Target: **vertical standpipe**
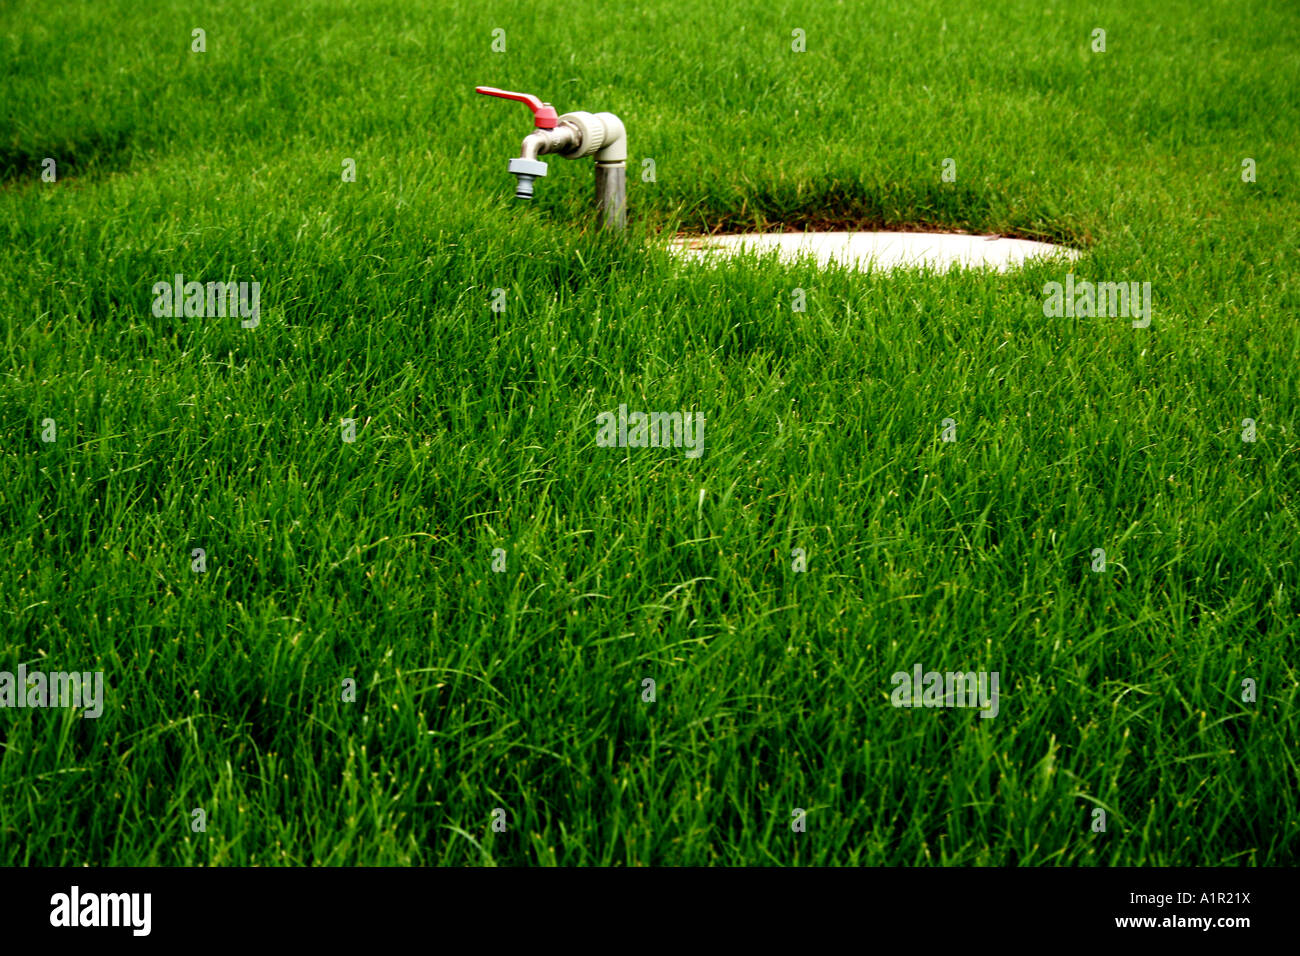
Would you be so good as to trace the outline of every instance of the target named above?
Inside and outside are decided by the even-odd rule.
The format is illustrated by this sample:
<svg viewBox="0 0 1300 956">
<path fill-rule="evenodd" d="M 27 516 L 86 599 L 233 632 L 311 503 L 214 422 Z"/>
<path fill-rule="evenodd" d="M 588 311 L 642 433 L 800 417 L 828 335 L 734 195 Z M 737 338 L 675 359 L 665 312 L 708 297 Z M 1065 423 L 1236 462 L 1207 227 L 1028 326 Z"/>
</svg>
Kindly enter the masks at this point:
<svg viewBox="0 0 1300 956">
<path fill-rule="evenodd" d="M 595 184 L 596 204 L 603 228 L 623 229 L 626 227 L 626 162 L 604 163 L 597 161 L 595 165 Z"/>
<path fill-rule="evenodd" d="M 579 112 L 561 116 L 561 121 L 567 119 L 582 132 L 582 143 L 577 155 L 595 154 L 595 200 L 602 227 L 622 230 L 626 227 L 626 178 L 627 138 L 624 125 L 618 117 L 608 112 L 594 114 Z"/>
</svg>

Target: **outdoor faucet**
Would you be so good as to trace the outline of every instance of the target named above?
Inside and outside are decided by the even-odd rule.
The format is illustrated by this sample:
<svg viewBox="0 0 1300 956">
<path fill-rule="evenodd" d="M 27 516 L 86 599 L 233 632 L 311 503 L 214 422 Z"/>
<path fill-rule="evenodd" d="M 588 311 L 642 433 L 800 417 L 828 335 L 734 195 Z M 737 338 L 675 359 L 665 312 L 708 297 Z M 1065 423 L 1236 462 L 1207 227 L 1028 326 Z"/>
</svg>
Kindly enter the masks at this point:
<svg viewBox="0 0 1300 956">
<path fill-rule="evenodd" d="M 522 102 L 529 106 L 534 116 L 535 130 L 524 138 L 519 156 L 509 161 L 508 170 L 517 177 L 516 198 L 531 200 L 534 192 L 534 179 L 547 175 L 547 164 L 537 159 L 540 155 L 557 154 L 570 159 L 594 156 L 596 205 L 604 226 L 621 230 L 626 224 L 626 177 L 627 139 L 623 123 L 612 113 L 573 112 L 558 116 L 554 107 L 531 95 L 478 86 L 475 92 Z"/>
</svg>

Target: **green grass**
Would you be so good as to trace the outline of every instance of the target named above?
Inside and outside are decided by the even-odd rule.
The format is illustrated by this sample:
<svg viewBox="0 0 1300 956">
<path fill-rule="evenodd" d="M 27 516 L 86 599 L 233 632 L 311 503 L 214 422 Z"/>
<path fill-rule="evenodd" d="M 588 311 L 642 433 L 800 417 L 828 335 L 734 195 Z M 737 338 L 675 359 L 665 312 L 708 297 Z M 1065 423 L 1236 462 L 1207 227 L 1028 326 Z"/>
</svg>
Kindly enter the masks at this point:
<svg viewBox="0 0 1300 956">
<path fill-rule="evenodd" d="M 1297 730 L 1300 251 L 1300 16 L 1286 4 L 1131 2 L 874 4 L 501 2 L 12 3 L 0 13 L 0 539 L 0 670 L 104 670 L 106 712 L 0 709 L 0 863 L 51 865 L 214 864 L 1294 864 L 1299 850 Z M 1044 318 L 1042 291 L 1065 267 L 1039 263 L 1020 273 L 870 276 L 759 261 L 709 268 L 670 261 L 657 238 L 676 231 L 827 222 L 1039 236 L 1080 245 L 1079 278 L 1153 283 L 1151 328 L 1120 318 Z M 516 206 L 505 164 L 530 126 L 524 106 L 474 95 L 475 83 L 531 91 L 567 110 L 615 110 L 629 127 L 629 233 L 623 242 L 593 229 L 589 164 L 553 160 L 532 207 Z M 151 286 L 172 276 L 261 282 L 261 324 L 153 316 Z M 596 447 L 595 415 L 625 403 L 633 410 L 699 410 L 706 418 L 704 453 Z M 924 668 L 1000 672 L 1000 714 L 890 707 L 891 673 Z M 207 30 L 207 53 L 189 52 L 193 27 Z M 357 418 L 356 443 L 342 442 L 340 419 Z M 58 182 L 40 180 L 45 156 L 58 160 Z M 207 573 L 191 572 L 191 549 L 206 549 Z"/>
</svg>

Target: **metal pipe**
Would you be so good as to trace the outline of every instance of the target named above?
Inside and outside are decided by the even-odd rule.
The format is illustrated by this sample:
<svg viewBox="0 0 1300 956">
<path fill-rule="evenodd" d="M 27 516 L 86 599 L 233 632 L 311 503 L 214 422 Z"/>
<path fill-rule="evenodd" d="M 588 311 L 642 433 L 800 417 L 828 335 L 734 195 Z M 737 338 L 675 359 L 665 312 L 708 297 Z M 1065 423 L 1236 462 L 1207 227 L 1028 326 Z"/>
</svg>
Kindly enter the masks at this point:
<svg viewBox="0 0 1300 956">
<path fill-rule="evenodd" d="M 607 228 L 622 229 L 626 228 L 626 162 L 607 163 L 595 162 L 595 193 L 596 203 L 602 226 Z"/>
</svg>

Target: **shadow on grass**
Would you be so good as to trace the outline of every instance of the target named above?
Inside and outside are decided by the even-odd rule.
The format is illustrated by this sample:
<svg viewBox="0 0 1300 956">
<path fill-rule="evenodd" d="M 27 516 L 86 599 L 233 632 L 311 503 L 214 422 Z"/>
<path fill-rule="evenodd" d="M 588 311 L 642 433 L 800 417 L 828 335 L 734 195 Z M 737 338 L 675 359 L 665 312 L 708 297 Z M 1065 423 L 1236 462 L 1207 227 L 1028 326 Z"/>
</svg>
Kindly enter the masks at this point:
<svg viewBox="0 0 1300 956">
<path fill-rule="evenodd" d="M 1014 222 L 1006 222 L 1005 203 L 995 195 L 957 183 L 929 184 L 882 194 L 857 185 L 838 183 L 796 188 L 760 187 L 744 199 L 739 212 L 718 212 L 698 207 L 680 214 L 678 235 L 716 235 L 762 232 L 775 233 L 883 231 L 991 235 L 1064 244 L 1079 247 L 1087 245 L 1087 237 L 1065 223 L 1057 223 L 1053 214 L 1017 214 Z"/>
<path fill-rule="evenodd" d="M 39 182 L 44 168 L 42 164 L 48 158 L 53 159 L 58 180 L 84 175 L 92 171 L 119 171 L 129 166 L 130 133 L 126 130 L 83 127 L 56 135 L 0 142 L 0 182 L 11 183 L 27 180 Z"/>
</svg>

